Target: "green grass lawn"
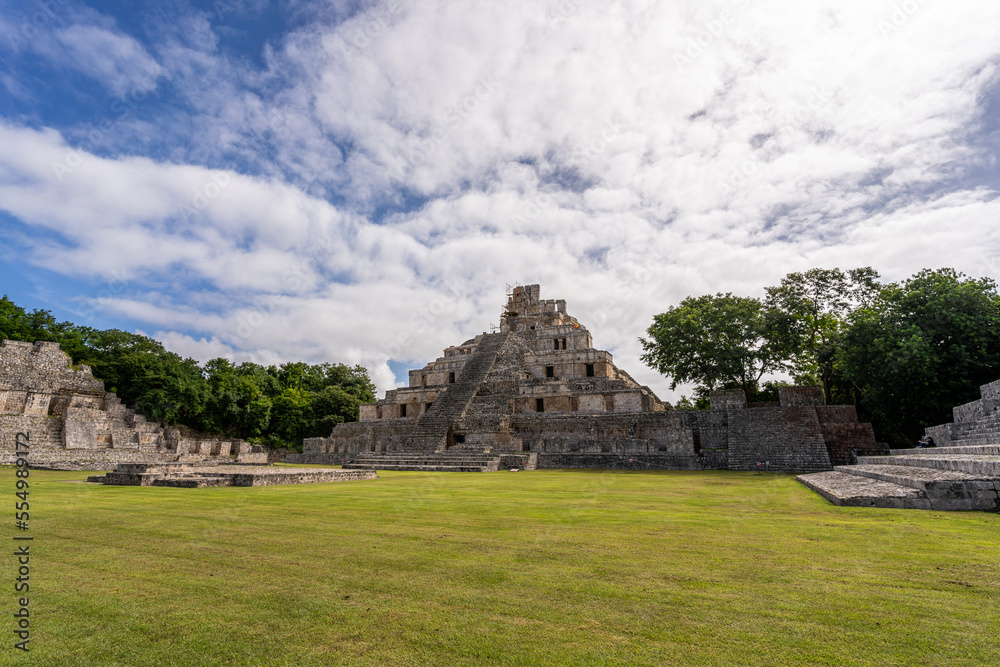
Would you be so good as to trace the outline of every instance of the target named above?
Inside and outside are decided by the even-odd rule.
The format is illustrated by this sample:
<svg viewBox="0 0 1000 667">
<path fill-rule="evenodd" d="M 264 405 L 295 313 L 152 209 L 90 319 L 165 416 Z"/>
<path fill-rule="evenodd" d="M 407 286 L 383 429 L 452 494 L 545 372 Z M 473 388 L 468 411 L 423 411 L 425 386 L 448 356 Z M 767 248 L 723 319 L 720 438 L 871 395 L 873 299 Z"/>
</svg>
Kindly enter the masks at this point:
<svg viewBox="0 0 1000 667">
<path fill-rule="evenodd" d="M 247 488 L 183 489 L 116 487 L 64 482 L 85 479 L 86 473 L 32 471 L 31 654 L 13 650 L 14 557 L 4 561 L 1 664 L 68 665 L 898 665 L 994 665 L 1000 662 L 1000 515 L 833 507 L 786 475 L 721 472 L 546 471 L 484 474 L 382 472 L 376 481 Z M 0 488 L 11 503 L 4 538 L 13 545 L 14 470 L 0 469 Z"/>
</svg>

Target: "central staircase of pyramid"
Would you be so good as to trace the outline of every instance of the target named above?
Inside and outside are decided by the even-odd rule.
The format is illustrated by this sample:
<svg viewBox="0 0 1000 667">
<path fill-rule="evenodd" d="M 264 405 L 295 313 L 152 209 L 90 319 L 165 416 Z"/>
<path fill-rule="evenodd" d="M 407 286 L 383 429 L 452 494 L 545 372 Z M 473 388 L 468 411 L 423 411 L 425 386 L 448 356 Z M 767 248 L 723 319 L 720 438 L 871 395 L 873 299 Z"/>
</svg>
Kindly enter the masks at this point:
<svg viewBox="0 0 1000 667">
<path fill-rule="evenodd" d="M 434 452 L 443 453 L 447 446 L 448 433 L 454 423 L 464 416 L 483 381 L 496 362 L 498 354 L 509 338 L 510 333 L 497 333 L 495 334 L 483 334 L 474 352 L 461 370 L 457 383 L 448 386 L 446 390 L 438 396 L 431 407 L 418 418 L 415 428 L 404 445 L 404 449 L 410 452 Z"/>
<path fill-rule="evenodd" d="M 844 506 L 944 510 L 1000 510 L 1000 444 L 981 444 L 937 448 L 892 450 L 890 456 L 861 456 L 856 465 L 837 466 L 831 471 L 797 476 L 798 480 L 834 504 Z"/>
</svg>

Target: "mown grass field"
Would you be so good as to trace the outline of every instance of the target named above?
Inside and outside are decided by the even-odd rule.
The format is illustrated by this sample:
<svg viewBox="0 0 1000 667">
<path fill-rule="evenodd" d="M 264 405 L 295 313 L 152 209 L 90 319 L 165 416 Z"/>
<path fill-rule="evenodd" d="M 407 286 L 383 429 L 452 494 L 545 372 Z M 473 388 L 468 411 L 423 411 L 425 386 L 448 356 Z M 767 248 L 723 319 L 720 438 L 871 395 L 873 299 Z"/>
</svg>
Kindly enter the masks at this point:
<svg viewBox="0 0 1000 667">
<path fill-rule="evenodd" d="M 31 654 L 13 650 L 14 557 L 2 565 L 3 619 L 0 664 L 69 665 L 936 665 L 994 665 L 1000 663 L 1000 515 L 841 508 L 830 505 L 785 475 L 720 472 L 543 471 L 493 474 L 381 473 L 378 481 L 256 488 L 180 489 L 113 487 L 67 482 L 86 478 L 86 473 L 32 471 Z M 0 491 L 8 496 L 7 545 L 13 544 L 14 472 L 0 469 Z"/>
</svg>

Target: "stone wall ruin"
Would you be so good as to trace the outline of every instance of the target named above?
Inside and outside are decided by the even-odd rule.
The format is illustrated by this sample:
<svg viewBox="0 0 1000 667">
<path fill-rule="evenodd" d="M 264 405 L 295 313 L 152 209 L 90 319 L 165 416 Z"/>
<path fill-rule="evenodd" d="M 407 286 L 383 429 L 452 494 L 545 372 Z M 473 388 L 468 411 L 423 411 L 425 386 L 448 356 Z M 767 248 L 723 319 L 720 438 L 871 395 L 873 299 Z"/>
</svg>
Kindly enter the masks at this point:
<svg viewBox="0 0 1000 667">
<path fill-rule="evenodd" d="M 30 464 L 34 467 L 66 469 L 109 469 L 123 463 L 154 463 L 215 460 L 221 462 L 266 463 L 266 451 L 243 441 L 201 435 L 183 427 L 168 427 L 150 420 L 123 405 L 115 393 L 105 392 L 103 382 L 94 378 L 88 366 L 72 366 L 70 358 L 53 342 L 29 343 L 5 340 L 0 345 L 0 462 L 11 465 L 15 460 L 15 439 L 18 432 L 30 434 Z"/>
<path fill-rule="evenodd" d="M 410 453 L 537 453 L 537 467 L 716 469 L 753 470 L 765 465 L 770 469 L 801 472 L 831 469 L 833 465 L 851 463 L 856 455 L 882 453 L 869 424 L 858 422 L 854 406 L 826 406 L 819 387 L 782 387 L 778 403 L 749 404 L 743 390 L 712 392 L 710 410 L 678 411 L 615 365 L 610 352 L 594 348 L 590 332 L 567 312 L 564 300 L 541 300 L 539 285 L 516 287 L 508 297 L 499 332 L 483 334 L 445 350 L 443 356 L 423 368 L 409 372 L 409 386 L 387 392 L 384 399 L 361 408 L 361 422 L 337 425 L 329 437 L 306 439 L 302 456 L 290 457 L 289 462 L 350 463 L 371 454 Z"/>
</svg>

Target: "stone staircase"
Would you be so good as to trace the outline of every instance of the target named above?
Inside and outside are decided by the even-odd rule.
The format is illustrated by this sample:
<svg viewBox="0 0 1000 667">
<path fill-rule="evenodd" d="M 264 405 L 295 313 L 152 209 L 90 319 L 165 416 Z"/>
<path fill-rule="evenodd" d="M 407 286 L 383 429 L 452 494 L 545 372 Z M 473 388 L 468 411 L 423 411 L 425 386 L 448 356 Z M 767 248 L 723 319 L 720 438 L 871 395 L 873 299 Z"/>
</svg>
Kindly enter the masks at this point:
<svg viewBox="0 0 1000 667">
<path fill-rule="evenodd" d="M 991 415 L 990 417 L 969 425 L 960 425 L 956 430 L 955 436 L 949 444 L 949 449 L 956 446 L 974 445 L 985 442 L 1000 442 L 1000 415 Z"/>
<path fill-rule="evenodd" d="M 31 438 L 30 443 L 32 450 L 37 449 L 62 449 L 64 444 L 63 439 L 63 424 L 62 420 L 53 418 L 46 418 L 44 422 L 44 429 L 35 429 L 31 431 Z"/>
<path fill-rule="evenodd" d="M 499 453 L 463 451 L 451 450 L 446 453 L 399 452 L 361 454 L 352 462 L 343 464 L 342 469 L 349 470 L 383 470 L 406 471 L 458 472 L 495 472 L 502 469 L 536 470 L 538 453 Z"/>
<path fill-rule="evenodd" d="M 461 370 L 459 381 L 451 385 L 437 397 L 431 408 L 418 418 L 415 428 L 408 438 L 404 446 L 405 450 L 425 452 L 433 451 L 443 452 L 447 445 L 447 437 L 453 422 L 462 418 L 474 398 L 479 387 L 493 366 L 501 349 L 509 337 L 510 333 L 483 334 L 475 351 Z"/>
<path fill-rule="evenodd" d="M 500 456 L 487 453 L 458 452 L 440 453 L 400 452 L 398 453 L 373 453 L 360 455 L 353 462 L 344 464 L 341 468 L 359 470 L 365 469 L 378 470 L 454 472 L 496 472 L 499 468 L 501 460 Z"/>
<path fill-rule="evenodd" d="M 801 475 L 796 479 L 836 505 L 847 506 L 940 510 L 1000 510 L 1000 444 L 981 444 L 923 449 L 892 450 L 890 456 L 860 456 L 856 465 L 837 466 L 831 471 Z"/>
</svg>

